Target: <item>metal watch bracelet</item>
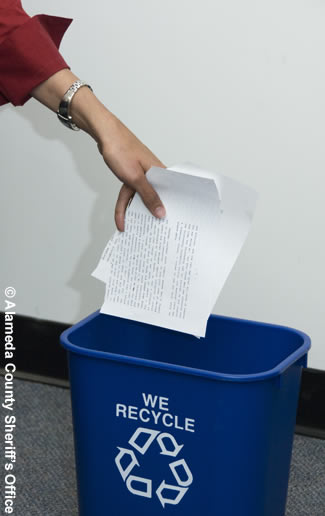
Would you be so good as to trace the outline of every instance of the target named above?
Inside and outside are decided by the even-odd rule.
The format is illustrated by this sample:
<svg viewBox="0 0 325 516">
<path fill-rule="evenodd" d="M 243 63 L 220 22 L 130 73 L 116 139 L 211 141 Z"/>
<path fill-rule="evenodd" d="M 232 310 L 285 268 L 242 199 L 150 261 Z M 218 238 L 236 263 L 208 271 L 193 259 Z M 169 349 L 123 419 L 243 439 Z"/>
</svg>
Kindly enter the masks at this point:
<svg viewBox="0 0 325 516">
<path fill-rule="evenodd" d="M 66 92 L 63 97 L 58 108 L 57 115 L 60 121 L 67 127 L 71 129 L 76 131 L 81 129 L 74 123 L 73 124 L 72 118 L 70 114 L 70 106 L 72 99 L 74 95 L 80 88 L 84 86 L 88 87 L 92 91 L 93 91 L 90 85 L 83 81 L 77 80 L 70 87 Z"/>
</svg>

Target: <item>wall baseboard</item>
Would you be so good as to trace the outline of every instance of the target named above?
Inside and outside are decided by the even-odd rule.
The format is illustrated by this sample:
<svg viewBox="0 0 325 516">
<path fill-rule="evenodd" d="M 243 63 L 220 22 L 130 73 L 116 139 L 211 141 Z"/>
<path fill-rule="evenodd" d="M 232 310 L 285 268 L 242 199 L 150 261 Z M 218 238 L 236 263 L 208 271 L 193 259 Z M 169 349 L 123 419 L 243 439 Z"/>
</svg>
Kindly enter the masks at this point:
<svg viewBox="0 0 325 516">
<path fill-rule="evenodd" d="M 318 438 L 325 439 L 325 371 L 309 368 L 303 369 L 298 407 L 296 427 L 296 433 Z"/>
<path fill-rule="evenodd" d="M 51 383 L 56 384 L 57 380 L 61 380 L 68 381 L 68 367 L 66 350 L 59 344 L 59 335 L 71 325 L 16 314 L 14 317 L 13 334 L 15 347 L 14 356 L 14 363 L 16 367 L 15 377 L 30 379 L 33 377 L 38 378 L 47 379 L 46 383 Z M 1 312 L 1 318 L 4 325 L 4 312 Z"/>
<path fill-rule="evenodd" d="M 15 349 L 14 362 L 17 369 L 15 373 L 16 378 L 39 382 L 61 387 L 69 388 L 69 378 L 67 356 L 66 350 L 60 345 L 59 340 L 60 334 L 70 326 L 63 323 L 39 319 L 23 315 L 14 315 L 14 335 Z M 325 439 L 325 371 L 309 368 L 303 369 L 296 425 L 296 434 Z M 0 369 L 0 374 L 4 374 L 4 370 Z M 4 322 L 4 315 L 2 311 L 2 319 Z"/>
</svg>

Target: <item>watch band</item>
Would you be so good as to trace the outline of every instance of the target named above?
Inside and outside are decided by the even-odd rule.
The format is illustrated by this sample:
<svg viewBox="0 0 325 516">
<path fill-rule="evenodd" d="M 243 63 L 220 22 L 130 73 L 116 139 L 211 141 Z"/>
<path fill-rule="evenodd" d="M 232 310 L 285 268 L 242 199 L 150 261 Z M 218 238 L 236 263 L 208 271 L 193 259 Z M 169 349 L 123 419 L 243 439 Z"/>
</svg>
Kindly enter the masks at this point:
<svg viewBox="0 0 325 516">
<path fill-rule="evenodd" d="M 86 86 L 92 91 L 93 91 L 90 85 L 83 81 L 77 80 L 71 86 L 66 92 L 63 97 L 58 108 L 57 115 L 60 121 L 67 127 L 73 130 L 81 130 L 74 122 L 73 124 L 72 118 L 70 114 L 70 106 L 72 99 L 74 95 L 82 86 Z"/>
</svg>

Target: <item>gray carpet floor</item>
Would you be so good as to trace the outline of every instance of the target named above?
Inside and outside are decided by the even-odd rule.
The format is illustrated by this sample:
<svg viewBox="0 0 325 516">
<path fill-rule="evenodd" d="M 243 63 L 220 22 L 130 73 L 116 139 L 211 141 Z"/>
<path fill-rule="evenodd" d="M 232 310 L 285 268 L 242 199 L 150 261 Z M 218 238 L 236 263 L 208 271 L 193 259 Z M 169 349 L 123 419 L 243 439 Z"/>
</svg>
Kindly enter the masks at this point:
<svg viewBox="0 0 325 516">
<path fill-rule="evenodd" d="M 15 379 L 15 390 L 17 427 L 15 433 L 16 447 L 18 452 L 16 473 L 17 481 L 17 498 L 15 504 L 15 515 L 20 516 L 78 516 L 71 414 L 70 393 L 68 389 Z M 286 516 L 325 516 L 325 441 L 295 435 Z"/>
</svg>

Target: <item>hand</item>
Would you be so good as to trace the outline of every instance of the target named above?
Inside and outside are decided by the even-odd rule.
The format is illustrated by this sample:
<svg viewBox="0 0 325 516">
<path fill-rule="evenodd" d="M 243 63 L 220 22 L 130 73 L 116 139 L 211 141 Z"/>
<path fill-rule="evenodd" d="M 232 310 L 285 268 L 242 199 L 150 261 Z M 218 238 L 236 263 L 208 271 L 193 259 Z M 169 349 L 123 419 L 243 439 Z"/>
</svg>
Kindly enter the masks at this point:
<svg viewBox="0 0 325 516">
<path fill-rule="evenodd" d="M 158 158 L 119 120 L 101 103 L 90 89 L 82 86 L 75 94 L 71 102 L 71 116 L 76 125 L 94 138 L 107 166 L 123 183 L 117 201 L 115 211 L 115 218 L 116 226 L 120 231 L 124 231 L 124 221 L 126 208 L 134 193 L 138 192 L 144 203 L 152 214 L 159 218 L 165 216 L 165 209 L 157 193 L 147 180 L 145 174 L 151 166 L 165 167 Z M 69 69 L 62 69 L 43 82 L 31 91 L 32 96 L 55 112 L 66 90 L 79 78 Z"/>
<path fill-rule="evenodd" d="M 112 171 L 123 183 L 119 193 L 115 209 L 115 222 L 117 227 L 120 231 L 124 231 L 124 222 L 126 209 L 135 192 L 138 192 L 144 203 L 152 214 L 160 219 L 166 215 L 165 209 L 157 193 L 147 179 L 145 173 L 149 170 L 151 166 L 165 167 L 157 157 L 118 119 L 114 115 L 110 114 L 110 118 L 106 128 L 107 132 L 107 136 L 102 137 L 100 142 L 98 142 L 98 148 L 106 164 Z"/>
</svg>

